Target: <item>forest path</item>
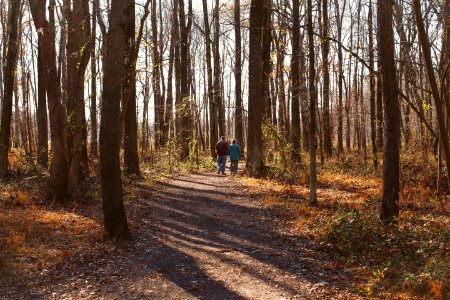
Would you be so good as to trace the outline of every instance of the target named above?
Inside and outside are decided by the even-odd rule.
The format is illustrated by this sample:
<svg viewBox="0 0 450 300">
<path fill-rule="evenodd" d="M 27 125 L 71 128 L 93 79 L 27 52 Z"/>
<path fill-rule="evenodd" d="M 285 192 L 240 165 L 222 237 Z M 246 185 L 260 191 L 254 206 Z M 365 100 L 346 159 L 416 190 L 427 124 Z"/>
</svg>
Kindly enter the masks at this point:
<svg viewBox="0 0 450 300">
<path fill-rule="evenodd" d="M 130 243 L 109 243 L 104 249 L 69 261 L 45 276 L 46 280 L 28 291 L 23 298 L 38 299 L 358 299 L 358 295 L 351 291 L 351 275 L 344 271 L 326 268 L 332 258 L 317 249 L 313 242 L 288 233 L 284 227 L 269 210 L 261 206 L 258 201 L 252 198 L 234 177 L 226 177 L 211 173 L 187 175 L 161 182 L 150 188 L 145 185 L 139 186 L 139 197 L 128 204 L 129 219 L 135 240 Z"/>
</svg>

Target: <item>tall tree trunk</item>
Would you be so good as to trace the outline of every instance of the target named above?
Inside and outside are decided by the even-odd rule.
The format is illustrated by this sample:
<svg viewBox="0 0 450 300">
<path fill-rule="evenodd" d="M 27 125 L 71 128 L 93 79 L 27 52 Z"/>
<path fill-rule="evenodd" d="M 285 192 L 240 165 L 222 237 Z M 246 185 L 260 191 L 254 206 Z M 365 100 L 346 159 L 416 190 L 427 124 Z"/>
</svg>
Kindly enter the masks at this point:
<svg viewBox="0 0 450 300">
<path fill-rule="evenodd" d="M 217 112 L 217 108 L 214 96 L 214 92 L 212 75 L 211 56 L 211 44 L 210 29 L 208 13 L 207 0 L 202 0 L 203 6 L 204 24 L 206 51 L 207 78 L 208 94 L 209 103 L 210 123 L 209 128 L 210 126 L 210 154 L 212 158 L 216 157 L 215 149 L 215 145 L 218 140 L 218 135 Z"/>
<path fill-rule="evenodd" d="M 163 99 L 161 93 L 161 81 L 160 64 L 161 64 L 159 51 L 158 38 L 158 30 L 157 17 L 156 0 L 152 0 L 152 7 L 151 20 L 152 28 L 153 60 L 154 94 L 154 108 L 155 116 L 154 114 L 155 126 L 155 148 L 157 149 L 164 145 L 162 139 L 164 110 Z"/>
<path fill-rule="evenodd" d="M 149 55 L 148 51 L 149 47 L 148 43 L 149 43 L 148 39 L 147 39 L 150 35 L 148 28 L 146 26 L 146 31 L 145 38 L 146 38 L 144 51 L 145 63 L 145 77 L 143 89 L 144 89 L 143 94 L 143 109 L 142 116 L 141 139 L 141 156 L 144 161 L 146 153 L 149 145 L 149 141 L 148 128 L 149 127 L 148 120 L 148 116 L 150 96 L 150 84 L 149 59 Z"/>
<path fill-rule="evenodd" d="M 242 57 L 241 34 L 241 23 L 240 0 L 235 0 L 234 15 L 234 25 L 236 46 L 235 47 L 235 68 L 234 72 L 235 76 L 235 132 L 235 138 L 241 147 L 241 152 L 244 153 L 244 146 L 243 117 L 242 85 Z"/>
<path fill-rule="evenodd" d="M 291 105 L 292 109 L 291 142 L 293 146 L 293 157 L 294 163 L 299 163 L 301 160 L 301 147 L 300 143 L 301 139 L 300 114 L 300 68 L 299 64 L 300 58 L 300 11 L 299 0 L 293 0 L 293 8 L 292 16 L 293 20 L 292 39 L 292 83 L 292 103 Z"/>
<path fill-rule="evenodd" d="M 38 68 L 38 77 L 37 81 L 38 89 L 38 99 L 37 112 L 38 142 L 37 152 L 38 154 L 38 162 L 42 167 L 47 168 L 48 166 L 48 125 L 47 108 L 47 104 L 45 82 L 45 72 L 43 64 L 42 57 L 41 49 L 42 48 L 38 47 L 38 60 L 37 64 Z"/>
<path fill-rule="evenodd" d="M 55 26 L 53 22 L 49 22 L 46 18 L 45 2 L 36 0 L 29 0 L 31 12 L 36 29 L 38 33 L 39 46 L 42 52 L 42 59 L 45 72 L 45 80 L 47 93 L 51 132 L 51 140 L 52 160 L 50 172 L 50 192 L 54 199 L 61 201 L 68 198 L 68 174 L 69 166 L 67 145 L 66 116 L 64 108 L 61 102 L 61 95 L 60 82 L 57 71 L 56 62 L 55 35 Z M 54 11 L 50 10 L 50 19 L 53 19 Z"/>
<path fill-rule="evenodd" d="M 329 28 L 328 21 L 328 0 L 322 0 L 322 32 L 323 36 L 322 43 L 322 58 L 323 80 L 323 118 L 324 116 L 323 124 L 324 146 L 324 151 L 327 156 L 330 157 L 332 156 L 332 130 L 331 126 L 330 103 L 330 84 L 329 63 L 328 54 L 329 56 L 330 43 L 328 37 Z"/>
<path fill-rule="evenodd" d="M 263 78 L 262 57 L 263 26 L 264 16 L 264 1 L 256 0 L 252 0 L 250 8 L 250 19 L 249 62 L 249 88 L 248 111 L 248 144 L 247 167 L 250 174 L 254 176 L 260 175 L 263 170 L 263 157 L 262 150 L 263 146 L 262 139 L 262 131 L 263 109 L 264 105 L 260 102 L 263 98 L 263 89 L 262 82 Z"/>
<path fill-rule="evenodd" d="M 385 124 L 384 130 L 386 139 L 384 148 L 383 171 L 383 191 L 381 211 L 381 219 L 388 223 L 395 223 L 398 216 L 399 210 L 398 205 L 399 195 L 400 147 L 400 114 L 398 98 L 398 91 L 395 62 L 394 57 L 394 44 L 392 20 L 393 18 L 393 10 L 391 0 L 382 0 L 377 2 L 378 22 L 378 47 L 382 81 L 382 86 L 384 102 Z"/>
<path fill-rule="evenodd" d="M 135 5 L 135 1 L 127 0 L 125 11 L 126 16 L 125 47 L 126 64 L 125 67 L 125 76 L 124 81 L 122 84 L 122 98 L 123 103 L 122 107 L 124 140 L 124 169 L 127 174 L 131 174 L 138 175 L 140 172 L 137 139 L 137 122 L 136 99 L 136 65 L 137 53 L 136 47 Z"/>
<path fill-rule="evenodd" d="M 97 19 L 97 15 L 99 8 L 99 0 L 93 0 L 92 24 L 91 43 L 92 41 L 91 56 L 91 105 L 90 109 L 91 127 L 90 153 L 92 157 L 97 158 L 98 156 L 98 139 L 97 104 L 97 69 L 96 46 L 96 41 Z"/>
<path fill-rule="evenodd" d="M 188 70 L 189 66 L 188 59 L 189 61 L 188 54 L 189 49 L 188 44 L 188 26 L 186 26 L 186 19 L 184 5 L 184 0 L 176 0 L 178 1 L 180 36 L 180 73 L 179 71 L 180 79 L 180 97 L 176 99 L 178 116 L 177 117 L 179 124 L 177 131 L 180 151 L 180 159 L 183 161 L 189 158 L 191 138 L 191 118 L 190 103 L 191 101 L 189 91 Z"/>
<path fill-rule="evenodd" d="M 383 129 L 384 128 L 383 123 L 383 102 L 382 81 L 381 76 L 382 75 L 378 74 L 376 83 L 376 119 L 377 139 L 376 143 L 377 145 L 377 149 L 380 153 L 381 152 L 384 146 Z M 378 62 L 378 72 L 380 72 L 381 68 L 380 64 Z"/>
<path fill-rule="evenodd" d="M 276 95 L 274 92 L 271 96 L 270 85 L 275 83 L 276 78 L 270 78 L 273 71 L 273 64 L 271 60 L 271 55 L 272 33 L 273 29 L 272 22 L 272 1 L 266 0 L 262 0 L 264 3 L 263 35 L 262 48 L 263 72 L 263 105 L 263 119 L 269 121 L 271 118 L 272 124 L 277 124 L 277 120 L 276 115 L 277 115 L 276 104 Z"/>
<path fill-rule="evenodd" d="M 343 80 L 344 76 L 343 71 L 342 34 L 342 17 L 341 10 L 339 4 L 339 0 L 335 0 L 336 16 L 337 27 L 338 43 L 338 155 L 344 151 L 343 140 Z M 344 10 L 346 5 L 346 1 L 344 1 L 344 6 L 343 4 Z"/>
<path fill-rule="evenodd" d="M 120 119 L 120 103 L 122 95 L 122 86 L 125 76 L 125 52 L 127 20 L 127 14 L 128 2 L 120 0 L 112 0 L 109 21 L 109 31 L 107 35 L 106 42 L 104 64 L 103 91 L 101 113 L 100 150 L 100 165 L 104 222 L 105 228 L 111 238 L 129 239 L 131 235 L 129 230 L 123 202 L 122 189 L 122 184 L 119 153 L 120 151 L 120 131 L 121 123 L 117 121 Z"/>
<path fill-rule="evenodd" d="M 166 134 L 165 138 L 170 139 L 174 132 L 173 119 L 173 77 L 175 49 L 175 42 L 176 44 L 174 33 L 175 32 L 174 28 L 175 26 L 173 21 L 171 27 L 171 37 L 169 53 L 169 65 L 167 81 L 167 95 L 165 113 L 165 118 Z M 172 14 L 175 19 L 177 14 Z"/>
<path fill-rule="evenodd" d="M 369 48 L 369 59 L 370 73 L 369 78 L 370 84 L 369 82 L 370 88 L 370 124 L 371 136 L 372 152 L 373 162 L 376 169 L 378 166 L 378 161 L 377 157 L 378 151 L 377 152 L 376 133 L 375 105 L 376 90 L 375 92 L 375 84 L 374 61 L 374 54 L 373 31 L 373 27 L 372 0 L 369 1 L 368 22 Z"/>
<path fill-rule="evenodd" d="M 76 8 L 72 10 L 69 7 L 68 14 L 67 70 L 68 87 L 67 85 L 67 103 L 69 126 L 68 144 L 69 148 L 70 162 L 69 181 L 68 186 L 69 196 L 76 197 L 78 193 L 78 185 L 80 173 L 80 168 L 82 160 L 83 140 L 83 132 L 85 128 L 84 84 L 85 73 L 91 54 L 91 49 L 89 4 L 89 0 L 73 0 L 73 6 Z"/>
<path fill-rule="evenodd" d="M 16 69 L 18 50 L 18 22 L 21 6 L 21 1 L 12 1 L 12 2 L 9 8 L 8 25 L 8 51 L 6 57 L 3 73 L 4 73 L 4 93 L 2 99 L 2 111 L 0 133 L 0 176 L 5 176 L 8 171 L 8 156 L 10 140 L 11 123 L 12 115 L 12 106 L 14 82 L 15 78 L 14 73 Z"/>
<path fill-rule="evenodd" d="M 61 101 L 64 108 L 67 108 L 68 94 L 67 62 L 67 53 L 68 31 L 68 23 L 70 11 L 70 0 L 62 0 L 62 4 L 60 22 L 60 31 L 59 47 L 58 60 L 58 76 L 61 82 L 60 86 L 61 90 Z M 49 9 L 54 12 L 56 5 L 56 0 L 50 0 L 50 5 Z M 50 23 L 55 24 L 54 13 L 51 13 L 49 19 Z"/>
<path fill-rule="evenodd" d="M 309 109 L 308 96 L 307 79 L 306 56 L 305 50 L 303 46 L 304 34 L 300 38 L 300 95 L 301 113 L 302 129 L 303 135 L 302 133 L 303 140 L 302 142 L 304 151 L 309 151 Z"/>
<path fill-rule="evenodd" d="M 315 83 L 316 76 L 315 65 L 314 38 L 313 25 L 312 4 L 312 0 L 307 0 L 307 12 L 308 22 L 307 26 L 308 36 L 309 60 L 309 96 L 310 100 L 309 111 L 310 119 L 309 128 L 310 140 L 309 144 L 310 148 L 310 203 L 313 205 L 317 205 L 317 185 L 316 162 L 316 101 L 317 97 Z"/>
<path fill-rule="evenodd" d="M 224 100 L 222 96 L 223 94 L 222 82 L 221 78 L 222 78 L 220 51 L 220 25 L 219 0 L 215 0 L 214 17 L 214 44 L 213 48 L 214 58 L 214 101 L 217 106 L 218 114 L 219 136 L 226 136 L 225 113 L 225 109 Z"/>
</svg>

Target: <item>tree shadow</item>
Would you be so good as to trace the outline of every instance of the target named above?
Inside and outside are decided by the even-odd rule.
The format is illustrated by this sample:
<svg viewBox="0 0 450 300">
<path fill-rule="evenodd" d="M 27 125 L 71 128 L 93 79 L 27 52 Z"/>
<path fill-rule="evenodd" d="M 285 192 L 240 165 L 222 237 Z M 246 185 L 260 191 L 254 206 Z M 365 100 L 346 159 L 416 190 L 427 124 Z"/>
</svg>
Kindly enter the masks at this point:
<svg viewBox="0 0 450 300">
<path fill-rule="evenodd" d="M 102 240 L 102 246 L 82 256 L 72 258 L 56 266 L 43 275 L 39 275 L 36 282 L 19 282 L 21 293 L 4 299 L 45 299 L 52 295 L 72 295 L 75 286 L 91 297 L 134 299 L 166 299 L 187 298 L 210 299 L 248 299 L 239 290 L 239 284 L 233 281 L 243 277 L 286 295 L 313 298 L 308 289 L 324 281 L 331 288 L 349 292 L 348 287 L 338 278 L 343 276 L 350 282 L 351 273 L 334 270 L 323 271 L 327 260 L 322 259 L 314 243 L 306 239 L 277 231 L 272 215 L 264 208 L 248 201 L 239 191 L 230 189 L 233 184 L 213 174 L 198 174 L 159 183 L 152 189 L 153 193 L 150 197 L 143 197 L 127 204 L 130 224 L 134 237 L 131 243 Z M 226 268 L 242 272 L 234 277 L 226 273 L 213 276 L 207 269 L 209 262 L 217 262 Z M 149 187 L 139 184 L 139 194 L 149 193 Z"/>
</svg>

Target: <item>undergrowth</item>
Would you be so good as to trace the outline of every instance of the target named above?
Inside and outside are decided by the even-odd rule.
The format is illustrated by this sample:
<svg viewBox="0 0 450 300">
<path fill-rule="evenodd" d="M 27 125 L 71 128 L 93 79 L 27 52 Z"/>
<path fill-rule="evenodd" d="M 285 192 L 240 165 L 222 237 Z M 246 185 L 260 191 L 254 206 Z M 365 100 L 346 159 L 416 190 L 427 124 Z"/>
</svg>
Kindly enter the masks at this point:
<svg viewBox="0 0 450 300">
<path fill-rule="evenodd" d="M 319 202 L 317 206 L 309 206 L 309 174 L 305 168 L 294 168 L 289 172 L 296 172 L 295 181 L 285 179 L 286 173 L 281 171 L 284 167 L 272 161 L 267 168 L 271 169 L 264 179 L 242 178 L 243 183 L 251 187 L 254 193 L 261 195 L 263 203 L 275 210 L 278 215 L 293 225 L 299 234 L 314 239 L 333 253 L 342 266 L 353 270 L 365 278 L 365 283 L 360 285 L 359 290 L 364 295 L 378 295 L 384 297 L 402 299 L 415 298 L 450 299 L 450 258 L 449 254 L 450 236 L 450 204 L 448 196 L 436 197 L 436 170 L 433 159 L 413 154 L 402 154 L 400 213 L 397 228 L 385 227 L 380 221 L 379 214 L 381 199 L 382 179 L 382 168 L 375 169 L 371 161 L 366 161 L 356 152 L 344 156 L 327 160 L 318 170 L 319 188 L 318 192 Z M 303 157 L 306 166 L 307 158 Z"/>
<path fill-rule="evenodd" d="M 22 274 L 40 273 L 72 256 L 85 252 L 93 251 L 93 245 L 100 245 L 109 240 L 106 236 L 103 226 L 101 200 L 100 177 L 98 171 L 98 161 L 91 161 L 89 172 L 80 182 L 80 196 L 76 199 L 62 203 L 52 202 L 48 194 L 49 175 L 47 171 L 36 165 L 31 158 L 27 158 L 24 152 L 13 149 L 10 154 L 10 172 L 6 180 L 0 180 L 0 285 L 11 284 Z M 142 196 L 155 181 L 183 173 L 209 170 L 214 167 L 213 160 L 202 152 L 189 158 L 186 162 L 181 163 L 171 154 L 166 149 L 142 160 L 140 176 L 123 176 L 124 202 L 128 205 L 137 197 Z"/>
</svg>

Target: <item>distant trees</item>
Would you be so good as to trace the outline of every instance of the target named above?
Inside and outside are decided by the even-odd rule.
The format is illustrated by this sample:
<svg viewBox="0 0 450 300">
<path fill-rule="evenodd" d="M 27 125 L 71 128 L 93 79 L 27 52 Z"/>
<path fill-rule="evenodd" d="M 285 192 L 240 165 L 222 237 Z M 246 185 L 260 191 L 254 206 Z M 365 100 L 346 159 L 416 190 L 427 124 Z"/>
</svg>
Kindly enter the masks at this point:
<svg viewBox="0 0 450 300">
<path fill-rule="evenodd" d="M 327 1 L 271 0 L 244 2 L 237 0 L 227 3 L 203 0 L 200 7 L 194 7 L 191 0 L 147 0 L 143 6 L 130 1 L 69 0 L 29 1 L 0 0 L 1 129 L 0 134 L 0 176 L 8 171 L 8 154 L 24 153 L 30 165 L 38 163 L 43 171 L 49 165 L 51 198 L 59 201 L 78 200 L 83 180 L 96 171 L 98 151 L 98 124 L 101 119 L 100 169 L 104 187 L 105 223 L 111 236 L 129 236 L 120 188 L 122 169 L 126 175 L 141 175 L 142 164 L 175 157 L 181 161 L 198 163 L 202 149 L 208 149 L 208 157 L 215 157 L 215 144 L 221 135 L 236 139 L 241 146 L 245 145 L 248 174 L 256 176 L 282 168 L 283 175 L 297 175 L 304 170 L 302 153 L 309 151 L 311 204 L 317 203 L 317 156 L 321 165 L 336 153 L 339 159 L 347 159 L 344 154 L 355 152 L 375 167 L 383 162 L 384 182 L 382 218 L 391 223 L 398 213 L 400 152 L 412 153 L 416 150 L 429 159 L 437 154 L 439 186 L 446 186 L 442 181 L 450 160 L 449 131 L 450 100 L 448 95 L 449 3 L 411 0 L 411 6 L 400 1 L 388 2 L 367 0 Z M 393 27 L 398 47 L 393 46 Z"/>
</svg>

